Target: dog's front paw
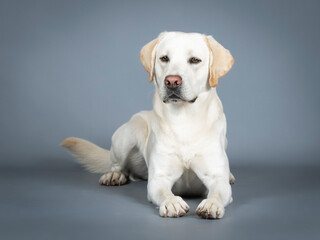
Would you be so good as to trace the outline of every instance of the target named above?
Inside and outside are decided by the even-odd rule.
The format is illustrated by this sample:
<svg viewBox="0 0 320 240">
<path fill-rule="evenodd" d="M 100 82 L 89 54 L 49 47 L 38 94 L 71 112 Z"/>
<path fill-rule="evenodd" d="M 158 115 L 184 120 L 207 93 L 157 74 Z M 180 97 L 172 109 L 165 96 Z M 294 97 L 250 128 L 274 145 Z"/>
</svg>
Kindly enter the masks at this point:
<svg viewBox="0 0 320 240">
<path fill-rule="evenodd" d="M 160 205 L 160 207 L 159 212 L 160 216 L 165 217 L 174 217 L 174 218 L 183 216 L 184 215 L 189 211 L 189 207 L 188 205 L 181 197 L 177 196 L 173 196 L 168 198 Z"/>
<path fill-rule="evenodd" d="M 225 211 L 223 205 L 217 200 L 213 198 L 211 199 L 204 199 L 199 205 L 196 210 L 196 213 L 203 218 L 208 219 L 218 219 L 223 217 Z"/>
<path fill-rule="evenodd" d="M 118 171 L 113 171 L 102 175 L 99 181 L 99 182 L 101 185 L 105 185 L 110 186 L 110 185 L 114 186 L 119 185 L 119 186 L 124 184 L 128 181 L 127 180 L 125 176 L 122 172 Z"/>
</svg>

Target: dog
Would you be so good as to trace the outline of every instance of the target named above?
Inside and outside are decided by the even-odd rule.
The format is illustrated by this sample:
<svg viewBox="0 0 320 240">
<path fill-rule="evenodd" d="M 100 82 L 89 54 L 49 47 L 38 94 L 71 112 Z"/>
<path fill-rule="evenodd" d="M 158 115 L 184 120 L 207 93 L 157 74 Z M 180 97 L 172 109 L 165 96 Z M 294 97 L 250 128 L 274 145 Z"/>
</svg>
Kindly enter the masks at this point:
<svg viewBox="0 0 320 240">
<path fill-rule="evenodd" d="M 198 205 L 196 212 L 201 218 L 218 219 L 223 217 L 225 212 L 225 206 L 232 202 L 232 195 L 231 184 L 236 180 L 229 170 L 229 164 L 226 152 L 227 145 L 226 132 L 226 118 L 223 111 L 223 107 L 216 91 L 218 80 L 228 72 L 235 61 L 229 51 L 216 41 L 213 37 L 197 33 L 163 32 L 155 39 L 145 45 L 140 52 L 141 63 L 149 74 L 149 81 L 154 82 L 155 92 L 152 111 L 143 111 L 136 114 L 116 131 L 112 137 L 112 145 L 109 151 L 83 139 L 73 137 L 65 139 L 60 145 L 67 148 L 89 171 L 96 173 L 103 173 L 100 179 L 100 184 L 110 186 L 125 184 L 128 180 L 147 179 L 148 200 L 158 206 L 160 217 L 181 217 L 189 211 L 189 205 L 179 196 L 190 195 L 206 195 L 205 199 Z"/>
</svg>

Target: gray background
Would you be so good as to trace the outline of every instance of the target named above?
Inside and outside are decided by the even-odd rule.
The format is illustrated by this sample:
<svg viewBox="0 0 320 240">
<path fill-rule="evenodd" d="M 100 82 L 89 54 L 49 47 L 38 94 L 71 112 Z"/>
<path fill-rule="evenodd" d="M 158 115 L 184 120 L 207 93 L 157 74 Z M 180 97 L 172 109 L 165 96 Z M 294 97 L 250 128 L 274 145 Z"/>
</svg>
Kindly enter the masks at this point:
<svg viewBox="0 0 320 240">
<path fill-rule="evenodd" d="M 153 231 L 158 230 L 162 237 L 210 236 L 217 235 L 224 239 L 235 236 L 246 239 L 264 239 L 275 235 L 283 239 L 306 236 L 317 239 L 319 222 L 316 218 L 319 211 L 316 204 L 320 201 L 319 180 L 320 101 L 319 86 L 320 22 L 319 3 L 315 1 L 159 1 L 32 1 L 12 1 L 0 1 L 0 137 L 1 203 L 2 213 L 0 234 L 10 239 L 45 237 L 55 239 L 115 236 L 119 228 L 121 237 L 130 236 L 136 231 L 140 239 L 150 237 Z M 60 141 L 69 136 L 82 137 L 109 149 L 113 132 L 136 112 L 152 108 L 153 84 L 148 83 L 148 77 L 139 60 L 139 52 L 142 46 L 165 30 L 170 31 L 200 32 L 212 35 L 234 54 L 235 63 L 230 72 L 219 81 L 218 92 L 223 103 L 228 122 L 229 156 L 231 167 L 238 181 L 234 188 L 234 203 L 230 206 L 225 219 L 220 221 L 201 221 L 194 214 L 178 220 L 165 220 L 158 217 L 156 209 L 147 203 L 145 183 L 135 183 L 119 188 L 102 188 L 97 185 L 98 176 L 85 173 L 59 145 Z M 190 204 L 194 209 L 201 199 L 190 199 Z M 145 234 L 144 223 L 151 232 Z"/>
</svg>

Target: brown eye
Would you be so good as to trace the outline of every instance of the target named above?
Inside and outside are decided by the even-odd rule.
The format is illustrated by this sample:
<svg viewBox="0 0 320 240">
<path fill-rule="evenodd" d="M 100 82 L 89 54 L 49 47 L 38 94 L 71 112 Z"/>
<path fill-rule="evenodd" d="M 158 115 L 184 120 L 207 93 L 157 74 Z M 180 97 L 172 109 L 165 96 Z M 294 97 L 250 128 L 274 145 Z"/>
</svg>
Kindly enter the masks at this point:
<svg viewBox="0 0 320 240">
<path fill-rule="evenodd" d="M 200 63 L 201 61 L 201 59 L 195 57 L 191 57 L 189 60 L 189 63 L 194 64 Z"/>
<path fill-rule="evenodd" d="M 165 56 L 160 57 L 160 60 L 163 62 L 169 62 L 169 58 L 166 54 Z"/>
</svg>

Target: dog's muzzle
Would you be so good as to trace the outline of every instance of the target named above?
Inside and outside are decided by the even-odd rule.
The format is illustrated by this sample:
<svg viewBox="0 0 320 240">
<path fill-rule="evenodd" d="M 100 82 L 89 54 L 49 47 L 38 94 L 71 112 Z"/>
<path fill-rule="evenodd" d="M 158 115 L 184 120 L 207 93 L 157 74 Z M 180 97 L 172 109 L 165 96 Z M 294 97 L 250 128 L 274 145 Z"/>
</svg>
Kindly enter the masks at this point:
<svg viewBox="0 0 320 240">
<path fill-rule="evenodd" d="M 181 93 L 182 79 L 179 75 L 167 75 L 164 81 L 166 89 L 166 96 L 163 101 L 164 103 L 168 103 L 172 102 L 176 103 L 177 102 L 186 102 L 193 103 L 196 101 L 197 97 L 191 100 L 187 100 L 183 98 Z"/>
<path fill-rule="evenodd" d="M 187 100 L 182 97 L 180 93 L 180 92 L 179 88 L 177 91 L 170 91 L 172 92 L 167 91 L 166 97 L 163 100 L 164 103 L 168 103 L 172 102 L 176 103 L 179 102 L 183 102 L 194 103 L 197 99 L 197 97 L 195 97 L 195 98 L 191 100 Z"/>
</svg>

